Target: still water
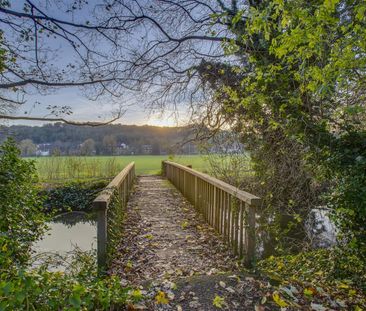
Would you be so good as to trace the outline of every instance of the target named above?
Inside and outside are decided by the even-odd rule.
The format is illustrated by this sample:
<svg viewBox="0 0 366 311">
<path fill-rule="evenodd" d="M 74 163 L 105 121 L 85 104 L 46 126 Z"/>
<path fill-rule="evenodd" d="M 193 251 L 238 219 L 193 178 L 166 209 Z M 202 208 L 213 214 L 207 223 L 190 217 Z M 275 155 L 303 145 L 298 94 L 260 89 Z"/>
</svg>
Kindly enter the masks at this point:
<svg viewBox="0 0 366 311">
<path fill-rule="evenodd" d="M 35 264 L 37 265 L 43 262 L 47 256 L 65 260 L 73 254 L 71 253 L 77 249 L 83 251 L 90 251 L 96 249 L 96 244 L 97 229 L 95 220 L 91 219 L 90 215 L 80 212 L 69 212 L 55 217 L 52 222 L 48 223 L 49 230 L 42 239 L 36 242 L 33 247 L 33 250 L 35 254 Z M 53 266 L 60 266 L 60 264 L 58 263 Z"/>
</svg>

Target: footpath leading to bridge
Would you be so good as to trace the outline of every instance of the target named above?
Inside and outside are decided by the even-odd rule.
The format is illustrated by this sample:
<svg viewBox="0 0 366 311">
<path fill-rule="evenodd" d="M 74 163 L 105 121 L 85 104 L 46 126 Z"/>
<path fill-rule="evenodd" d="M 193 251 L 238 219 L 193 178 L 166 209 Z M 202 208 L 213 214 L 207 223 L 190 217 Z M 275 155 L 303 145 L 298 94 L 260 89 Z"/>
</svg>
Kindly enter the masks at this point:
<svg viewBox="0 0 366 311">
<path fill-rule="evenodd" d="M 110 272 L 121 277 L 123 284 L 135 286 L 143 286 L 142 294 L 145 299 L 130 306 L 131 310 L 137 309 L 156 310 L 216 310 L 220 308 L 230 310 L 254 310 L 254 306 L 265 296 L 266 286 L 265 282 L 259 281 L 240 273 L 236 258 L 226 246 L 224 242 L 195 210 L 194 208 L 169 181 L 160 176 L 141 176 L 137 178 L 134 190 L 127 205 L 127 213 L 124 224 L 124 236 L 118 249 L 117 256 L 111 266 Z"/>
</svg>

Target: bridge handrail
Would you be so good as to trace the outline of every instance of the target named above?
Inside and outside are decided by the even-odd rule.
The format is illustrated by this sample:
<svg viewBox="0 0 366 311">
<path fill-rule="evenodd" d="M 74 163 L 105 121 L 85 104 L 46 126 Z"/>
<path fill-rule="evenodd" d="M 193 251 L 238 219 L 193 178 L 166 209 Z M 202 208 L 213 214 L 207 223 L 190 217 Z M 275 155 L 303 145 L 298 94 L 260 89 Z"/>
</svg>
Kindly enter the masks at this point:
<svg viewBox="0 0 366 311">
<path fill-rule="evenodd" d="M 135 177 L 135 163 L 131 162 L 121 171 L 93 201 L 93 208 L 97 213 L 97 258 L 99 271 L 106 268 L 107 256 L 108 232 L 108 212 L 109 206 L 116 192 L 118 193 L 119 201 L 121 204 L 120 208 L 125 208 Z"/>
<path fill-rule="evenodd" d="M 250 265 L 255 256 L 255 219 L 256 207 L 260 205 L 261 201 L 259 197 L 244 191 L 206 174 L 202 173 L 183 165 L 170 161 L 163 161 L 163 174 L 171 181 L 205 218 L 208 223 L 219 233 L 223 235 L 235 253 L 245 260 L 246 265 Z"/>
<path fill-rule="evenodd" d="M 164 161 L 166 164 L 174 166 L 193 175 L 198 177 L 215 186 L 229 193 L 239 199 L 251 205 L 256 206 L 260 204 L 261 200 L 260 198 L 252 194 L 245 191 L 239 189 L 231 185 L 216 178 L 188 167 L 171 161 Z"/>
</svg>

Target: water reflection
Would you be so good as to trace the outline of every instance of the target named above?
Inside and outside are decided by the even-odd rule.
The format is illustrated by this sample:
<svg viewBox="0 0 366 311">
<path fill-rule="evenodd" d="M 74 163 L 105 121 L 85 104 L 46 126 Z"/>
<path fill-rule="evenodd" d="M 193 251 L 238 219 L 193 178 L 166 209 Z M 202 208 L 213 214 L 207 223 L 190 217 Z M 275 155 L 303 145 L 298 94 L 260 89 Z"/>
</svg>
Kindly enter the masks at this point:
<svg viewBox="0 0 366 311">
<path fill-rule="evenodd" d="M 96 249 L 96 241 L 97 231 L 96 222 L 91 214 L 80 212 L 71 212 L 56 216 L 48 225 L 50 229 L 45 235 L 42 240 L 36 242 L 33 247 L 35 261 L 33 265 L 39 265 L 46 262 L 52 262 L 53 270 L 63 270 L 61 263 L 68 260 L 72 255 L 75 250 L 82 251 L 91 251 Z"/>
<path fill-rule="evenodd" d="M 52 222 L 49 224 L 62 224 L 70 228 L 76 225 L 85 224 L 89 224 L 93 226 L 96 226 L 96 215 L 92 213 L 90 213 L 74 211 L 75 212 L 70 212 L 61 214 L 54 217 Z"/>
</svg>

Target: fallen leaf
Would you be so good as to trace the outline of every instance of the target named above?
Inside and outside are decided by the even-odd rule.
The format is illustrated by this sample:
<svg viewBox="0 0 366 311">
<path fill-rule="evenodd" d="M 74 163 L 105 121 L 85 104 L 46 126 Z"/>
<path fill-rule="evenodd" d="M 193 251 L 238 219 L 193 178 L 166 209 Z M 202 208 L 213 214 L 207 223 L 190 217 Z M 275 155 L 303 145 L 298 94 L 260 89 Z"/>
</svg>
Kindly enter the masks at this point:
<svg viewBox="0 0 366 311">
<path fill-rule="evenodd" d="M 231 293 L 233 294 L 237 292 L 231 287 L 226 287 L 226 290 Z"/>
<path fill-rule="evenodd" d="M 338 288 L 346 289 L 350 288 L 348 287 L 350 286 L 344 283 L 340 283 L 338 286 Z"/>
<path fill-rule="evenodd" d="M 133 266 L 132 261 L 128 260 L 130 261 L 127 261 L 126 265 L 126 269 L 128 270 L 132 269 Z"/>
<path fill-rule="evenodd" d="M 298 300 L 294 295 L 291 289 L 287 287 L 280 287 L 279 290 L 284 293 L 288 295 L 286 296 L 288 296 L 295 300 L 295 301 L 299 301 Z"/>
<path fill-rule="evenodd" d="M 267 300 L 266 296 L 264 296 L 263 298 L 262 296 L 261 303 L 263 306 L 265 304 Z"/>
<path fill-rule="evenodd" d="M 309 297 L 313 296 L 316 292 L 316 290 L 312 288 L 305 288 L 304 291 L 304 295 L 308 297 Z"/>
<path fill-rule="evenodd" d="M 289 305 L 279 296 L 278 292 L 274 292 L 272 295 L 274 302 L 282 308 L 282 307 L 286 307 Z"/>
<path fill-rule="evenodd" d="M 182 222 L 181 227 L 182 229 L 186 229 L 187 228 L 189 224 L 187 220 L 186 220 Z"/>
<path fill-rule="evenodd" d="M 143 297 L 142 293 L 140 289 L 135 289 L 137 290 L 133 290 L 131 294 L 132 299 L 135 301 L 141 300 Z"/>
<path fill-rule="evenodd" d="M 321 304 L 311 303 L 311 305 L 310 305 L 312 309 L 312 310 L 317 311 L 325 311 L 328 309 L 326 308 L 322 305 Z"/>
<path fill-rule="evenodd" d="M 156 296 L 155 295 L 155 300 L 156 304 L 168 304 L 169 302 L 168 298 L 166 296 L 165 292 L 161 291 L 160 290 Z"/>
<path fill-rule="evenodd" d="M 222 309 L 225 304 L 225 302 L 224 298 L 219 296 L 220 295 L 215 295 L 215 298 L 213 300 L 213 305 L 217 308 Z"/>
<path fill-rule="evenodd" d="M 350 289 L 348 293 L 349 296 L 355 296 L 357 292 L 355 291 L 357 290 Z"/>
</svg>

